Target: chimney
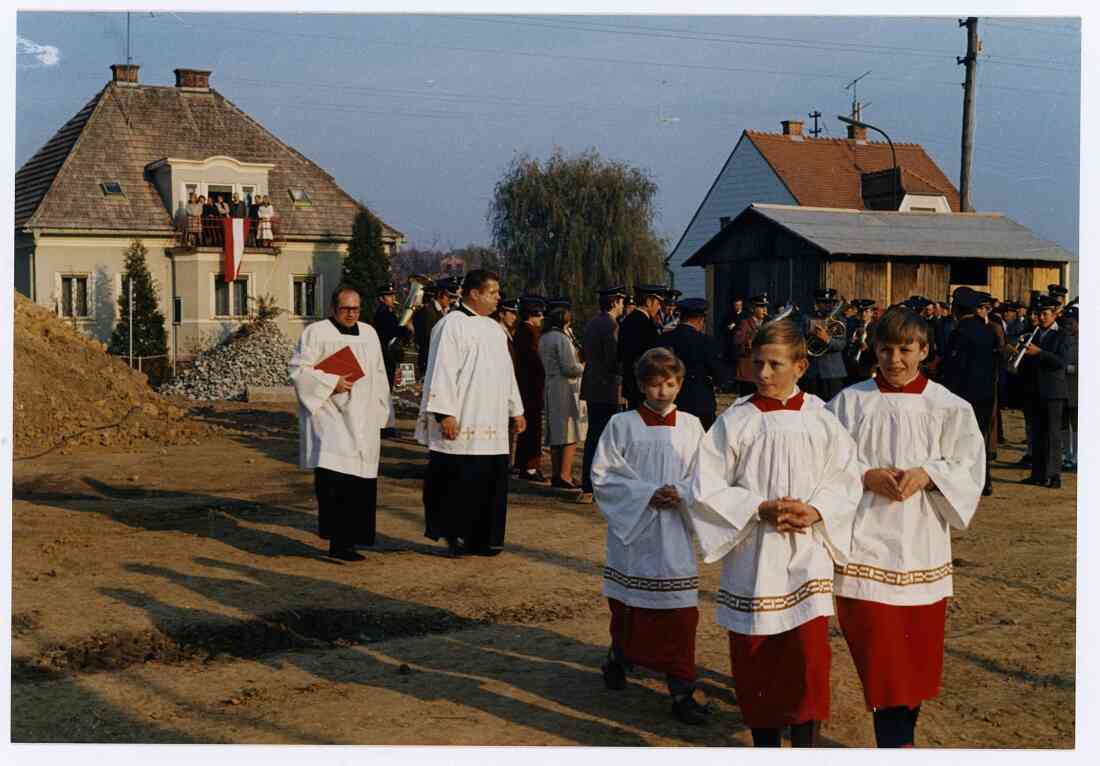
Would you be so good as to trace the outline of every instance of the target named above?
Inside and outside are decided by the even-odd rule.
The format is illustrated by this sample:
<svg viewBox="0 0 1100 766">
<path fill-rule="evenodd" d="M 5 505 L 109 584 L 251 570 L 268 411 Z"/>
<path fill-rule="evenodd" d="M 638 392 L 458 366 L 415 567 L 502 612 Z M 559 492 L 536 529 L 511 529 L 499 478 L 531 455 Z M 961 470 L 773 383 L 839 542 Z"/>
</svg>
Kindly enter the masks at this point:
<svg viewBox="0 0 1100 766">
<path fill-rule="evenodd" d="M 794 137 L 802 137 L 803 122 L 799 120 L 786 120 L 781 122 L 783 135 Z"/>
<path fill-rule="evenodd" d="M 174 70 L 176 78 L 176 87 L 181 89 L 207 91 L 209 90 L 209 79 L 211 72 L 210 70 L 203 70 L 178 68 Z"/>
<path fill-rule="evenodd" d="M 110 67 L 113 76 L 112 81 L 117 84 L 131 86 L 135 86 L 139 83 L 138 76 L 138 71 L 141 65 L 127 64 L 117 64 Z"/>
<path fill-rule="evenodd" d="M 847 125 L 847 135 L 848 139 L 862 142 L 866 142 L 867 133 L 867 129 L 864 127 L 852 125 Z"/>
</svg>

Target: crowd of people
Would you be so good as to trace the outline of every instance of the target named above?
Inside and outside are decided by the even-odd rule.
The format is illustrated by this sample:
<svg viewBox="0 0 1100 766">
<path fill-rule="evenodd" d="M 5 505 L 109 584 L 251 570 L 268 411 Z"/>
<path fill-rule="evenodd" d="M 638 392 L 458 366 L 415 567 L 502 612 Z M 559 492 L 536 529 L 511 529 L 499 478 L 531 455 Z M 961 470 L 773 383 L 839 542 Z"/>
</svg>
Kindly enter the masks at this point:
<svg viewBox="0 0 1100 766">
<path fill-rule="evenodd" d="M 681 297 L 660 284 L 600 289 L 599 312 L 576 337 L 570 300 L 529 295 L 504 301 L 498 274 L 477 270 L 429 286 L 423 305 L 406 320 L 395 317 L 393 285 L 381 288 L 373 324 L 360 322 L 361 296 L 347 285 L 333 291 L 331 318 L 307 327 L 289 364 L 301 420 L 301 466 L 314 470 L 321 536 L 335 559 L 361 561 L 356 546 L 373 544 L 380 438 L 394 424 L 392 348 L 415 339 L 422 391 L 415 437 L 429 449 L 423 496 L 426 537 L 444 541 L 448 557 L 496 556 L 504 549 L 509 478 L 549 483 L 597 505 L 607 524 L 603 593 L 608 598 L 610 646 L 601 674 L 608 690 L 622 690 L 633 665 L 666 673 L 674 715 L 686 724 L 706 724 L 708 710 L 695 699 L 699 543 L 705 563 L 722 563 L 716 622 L 728 631 L 732 676 L 742 714 L 756 746 L 778 746 L 787 727 L 794 746 L 812 746 L 830 709 L 828 616 L 836 615 L 857 669 L 879 747 L 913 746 L 920 706 L 941 690 L 946 602 L 952 594 L 950 528 L 965 529 L 990 486 L 988 463 L 997 446 L 999 411 L 1017 405 L 1027 416 L 1032 484 L 1056 488 L 1060 470 L 1076 460 L 1075 434 L 1062 455 L 1061 427 L 1076 431 L 1076 311 L 1058 285 L 1034 298 L 1028 310 L 967 288 L 956 289 L 948 306 L 916 296 L 883 310 L 864 298 L 843 304 L 831 288 L 817 291 L 812 313 L 784 307 L 771 319 L 765 294 L 735 303 L 723 345 L 706 335 L 707 301 Z M 719 415 L 715 390 L 732 385 L 740 396 Z M 585 442 L 580 483 L 571 474 L 580 441 Z M 550 479 L 543 476 L 543 446 L 551 447 Z"/>
<path fill-rule="evenodd" d="M 263 195 L 250 196 L 246 201 L 237 194 L 230 195 L 213 193 L 209 197 L 191 192 L 182 217 L 182 228 L 186 236 L 186 244 L 190 246 L 224 246 L 224 232 L 222 223 L 223 219 L 236 218 L 247 220 L 247 244 L 251 246 L 270 247 L 275 238 L 273 223 L 276 216 L 269 196 Z"/>
</svg>

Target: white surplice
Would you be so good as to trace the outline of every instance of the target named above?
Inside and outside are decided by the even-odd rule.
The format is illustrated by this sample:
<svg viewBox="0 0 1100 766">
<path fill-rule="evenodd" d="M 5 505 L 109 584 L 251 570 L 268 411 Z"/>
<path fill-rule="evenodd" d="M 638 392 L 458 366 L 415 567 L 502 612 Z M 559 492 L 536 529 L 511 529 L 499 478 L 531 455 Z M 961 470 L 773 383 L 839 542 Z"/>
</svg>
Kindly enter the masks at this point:
<svg viewBox="0 0 1100 766">
<path fill-rule="evenodd" d="M 676 426 L 646 426 L 636 409 L 612 416 L 601 436 L 593 459 L 591 473 L 594 499 L 608 524 L 603 594 L 631 606 L 656 610 L 697 606 L 698 570 L 690 527 L 682 508 L 655 510 L 649 501 L 660 486 L 673 485 L 684 500 L 689 502 L 693 458 L 704 431 L 697 417 L 682 411 L 676 411 Z"/>
<path fill-rule="evenodd" d="M 860 495 L 860 479 L 853 440 L 818 397 L 804 393 L 802 408 L 764 412 L 747 396 L 739 399 L 719 417 L 700 443 L 691 495 L 696 499 L 689 512 L 707 564 L 724 558 L 716 622 L 729 630 L 746 635 L 772 635 L 790 630 L 817 617 L 834 614 L 832 597 L 834 562 L 847 562 L 854 511 Z M 803 534 L 780 532 L 757 516 L 760 503 L 787 496 L 797 498 L 816 508 L 823 519 Z"/>
<path fill-rule="evenodd" d="M 850 559 L 846 566 L 838 568 L 835 585 L 838 596 L 903 606 L 931 604 L 953 594 L 950 528 L 965 529 L 975 513 L 984 483 L 985 445 L 971 405 L 942 386 L 930 380 L 922 393 L 882 393 L 873 379 L 846 388 L 829 403 L 829 408 L 856 440 L 862 473 L 877 467 L 924 468 L 937 490 L 919 492 L 901 504 L 866 491 L 862 493 L 854 524 Z"/>
<path fill-rule="evenodd" d="M 381 347 L 375 330 L 364 322 L 357 323 L 359 335 L 341 334 L 331 321 L 327 319 L 310 324 L 303 332 L 288 365 L 290 377 L 299 401 L 299 464 L 302 469 L 323 468 L 363 478 L 377 478 L 380 453 L 381 429 L 394 425 L 394 415 Z M 339 376 L 315 369 L 314 365 L 345 347 L 350 347 L 365 375 L 354 383 L 350 392 L 333 395 Z"/>
<path fill-rule="evenodd" d="M 461 305 L 446 314 L 433 328 L 416 431 L 416 439 L 433 451 L 458 455 L 509 455 L 509 419 L 524 413 L 505 330 L 495 319 L 474 314 Z M 459 434 L 455 440 L 445 440 L 433 413 L 454 416 L 458 420 Z"/>
</svg>

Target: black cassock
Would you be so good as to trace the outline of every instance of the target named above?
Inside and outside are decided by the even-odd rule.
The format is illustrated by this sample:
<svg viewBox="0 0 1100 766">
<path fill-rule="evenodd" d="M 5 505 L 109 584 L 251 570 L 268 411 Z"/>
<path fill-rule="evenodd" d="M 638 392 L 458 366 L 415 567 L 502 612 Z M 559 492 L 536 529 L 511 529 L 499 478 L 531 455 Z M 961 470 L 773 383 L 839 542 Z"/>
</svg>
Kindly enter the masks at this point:
<svg viewBox="0 0 1100 766">
<path fill-rule="evenodd" d="M 347 548 L 356 545 L 374 545 L 376 534 L 376 507 L 377 479 L 359 477 L 322 468 L 315 468 L 315 491 L 318 502 L 319 538 L 332 541 L 335 547 Z"/>
<path fill-rule="evenodd" d="M 444 538 L 461 538 L 468 548 L 501 548 L 504 542 L 507 510 L 509 455 L 457 455 L 430 450 L 428 468 L 423 487 L 423 498 L 426 520 L 425 536 L 433 540 Z"/>
</svg>

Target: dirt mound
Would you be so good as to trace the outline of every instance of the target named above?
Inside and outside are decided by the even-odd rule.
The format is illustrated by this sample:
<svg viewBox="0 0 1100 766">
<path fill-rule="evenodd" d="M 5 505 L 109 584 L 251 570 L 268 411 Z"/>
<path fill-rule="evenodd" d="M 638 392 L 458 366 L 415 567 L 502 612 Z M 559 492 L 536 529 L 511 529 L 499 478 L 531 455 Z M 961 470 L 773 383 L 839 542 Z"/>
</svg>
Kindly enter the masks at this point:
<svg viewBox="0 0 1100 766">
<path fill-rule="evenodd" d="M 23 296 L 15 294 L 13 425 L 16 458 L 34 455 L 60 444 L 62 453 L 81 447 L 106 446 L 125 449 L 153 444 L 165 445 L 196 444 L 214 428 L 188 420 L 186 405 L 158 395 L 149 386 L 145 375 L 130 369 L 126 363 L 107 354 L 105 346 L 57 318 L 52 312 L 37 306 Z"/>
</svg>

